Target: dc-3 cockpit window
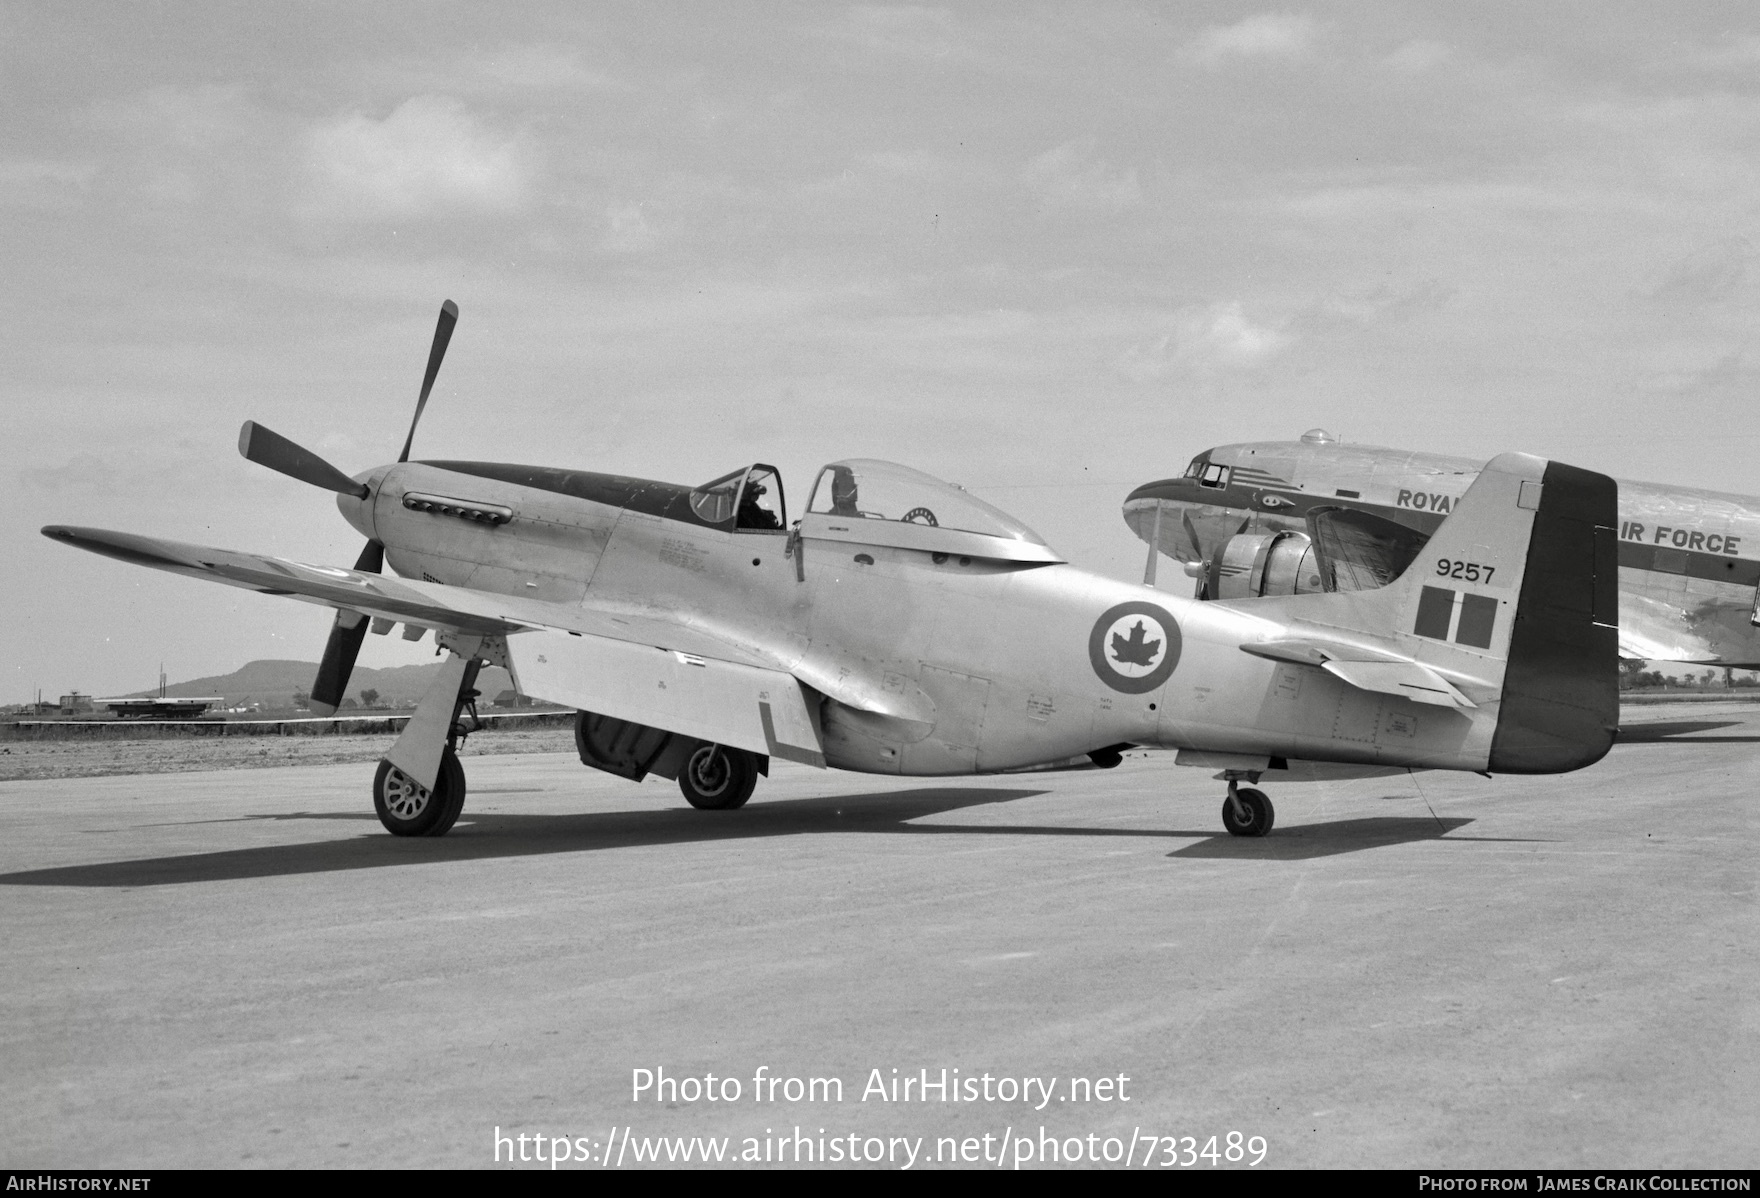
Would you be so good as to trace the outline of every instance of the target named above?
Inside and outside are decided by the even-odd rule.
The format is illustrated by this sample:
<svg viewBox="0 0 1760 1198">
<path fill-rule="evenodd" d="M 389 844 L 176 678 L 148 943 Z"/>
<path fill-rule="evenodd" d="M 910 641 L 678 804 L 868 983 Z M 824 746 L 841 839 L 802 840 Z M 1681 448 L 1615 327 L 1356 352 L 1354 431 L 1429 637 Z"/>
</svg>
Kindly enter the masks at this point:
<svg viewBox="0 0 1760 1198">
<path fill-rule="evenodd" d="M 1214 463 L 1206 463 L 1199 477 L 1200 486 L 1221 489 L 1228 487 L 1230 472 L 1230 468 L 1225 465 Z"/>
<path fill-rule="evenodd" d="M 783 489 L 779 474 L 775 468 L 764 464 L 755 464 L 712 480 L 693 490 L 689 498 L 692 510 L 703 522 L 720 525 L 731 522 L 735 530 L 784 530 L 786 518 Z"/>
<path fill-rule="evenodd" d="M 959 488 L 912 469 L 884 461 L 857 458 L 829 465 L 821 471 L 809 504 L 808 513 L 862 520 L 880 520 L 965 531 L 1041 545 L 1046 544 L 1035 532 L 1017 520 Z"/>
</svg>

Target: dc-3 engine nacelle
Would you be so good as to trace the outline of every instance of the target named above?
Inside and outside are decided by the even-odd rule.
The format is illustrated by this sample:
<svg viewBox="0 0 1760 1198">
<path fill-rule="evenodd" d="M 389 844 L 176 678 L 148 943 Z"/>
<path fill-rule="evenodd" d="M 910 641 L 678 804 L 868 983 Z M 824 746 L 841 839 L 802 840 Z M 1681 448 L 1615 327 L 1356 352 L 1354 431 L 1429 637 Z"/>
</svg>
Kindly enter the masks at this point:
<svg viewBox="0 0 1760 1198">
<path fill-rule="evenodd" d="M 1209 599 L 1236 599 L 1316 593 L 1323 590 L 1321 565 L 1310 537 L 1305 533 L 1288 530 L 1265 534 L 1237 534 L 1222 542 L 1206 562 L 1198 563 L 1204 580 L 1203 597 Z"/>
</svg>

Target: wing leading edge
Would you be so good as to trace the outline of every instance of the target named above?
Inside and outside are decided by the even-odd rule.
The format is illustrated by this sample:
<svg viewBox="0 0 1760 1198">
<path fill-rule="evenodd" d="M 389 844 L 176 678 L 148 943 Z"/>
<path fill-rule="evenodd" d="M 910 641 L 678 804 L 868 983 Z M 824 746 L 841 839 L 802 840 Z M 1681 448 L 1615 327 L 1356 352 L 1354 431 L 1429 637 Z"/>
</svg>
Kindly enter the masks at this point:
<svg viewBox="0 0 1760 1198">
<path fill-rule="evenodd" d="M 823 767 L 823 749 L 805 688 L 774 659 L 685 622 L 622 608 L 568 605 L 206 547 L 99 529 L 49 525 L 41 531 L 50 539 L 138 565 L 386 619 L 422 625 L 469 638 L 508 637 L 508 660 L 520 689 L 527 694 L 718 743 Z"/>
</svg>

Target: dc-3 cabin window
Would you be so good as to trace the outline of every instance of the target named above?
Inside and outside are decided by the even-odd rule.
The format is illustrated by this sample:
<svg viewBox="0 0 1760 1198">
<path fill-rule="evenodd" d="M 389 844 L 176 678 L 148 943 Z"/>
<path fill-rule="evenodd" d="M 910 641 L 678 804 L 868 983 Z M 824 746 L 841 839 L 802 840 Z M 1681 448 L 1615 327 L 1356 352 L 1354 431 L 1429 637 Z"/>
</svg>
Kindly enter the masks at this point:
<svg viewBox="0 0 1760 1198">
<path fill-rule="evenodd" d="M 808 514 L 853 520 L 882 520 L 965 531 L 1040 544 L 1045 544 L 1030 528 L 958 487 L 897 464 L 874 460 L 851 460 L 826 466 L 818 477 L 809 505 Z"/>
<path fill-rule="evenodd" d="M 1200 485 L 1204 487 L 1222 489 L 1228 486 L 1230 474 L 1229 466 L 1213 463 L 1206 463 L 1203 467 L 1199 479 Z"/>
<path fill-rule="evenodd" d="M 713 525 L 729 525 L 736 531 L 783 531 L 786 526 L 786 509 L 783 489 L 779 473 L 774 467 L 756 464 L 712 480 L 693 490 L 690 497 L 691 509 L 700 520 Z"/>
</svg>

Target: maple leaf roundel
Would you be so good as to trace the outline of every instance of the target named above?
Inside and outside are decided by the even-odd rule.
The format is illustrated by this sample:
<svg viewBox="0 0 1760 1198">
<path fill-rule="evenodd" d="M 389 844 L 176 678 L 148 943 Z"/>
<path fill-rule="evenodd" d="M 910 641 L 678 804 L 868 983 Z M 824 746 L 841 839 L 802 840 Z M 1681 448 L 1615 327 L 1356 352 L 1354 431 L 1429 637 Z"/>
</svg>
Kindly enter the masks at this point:
<svg viewBox="0 0 1760 1198">
<path fill-rule="evenodd" d="M 1177 664 L 1181 646 L 1180 630 L 1171 615 L 1158 605 L 1143 601 L 1133 601 L 1113 606 L 1098 618 L 1090 635 L 1089 646 L 1090 660 L 1097 676 L 1114 690 L 1129 694 L 1142 694 L 1153 690 L 1165 683 Z"/>
</svg>

